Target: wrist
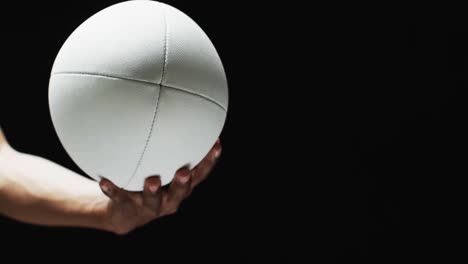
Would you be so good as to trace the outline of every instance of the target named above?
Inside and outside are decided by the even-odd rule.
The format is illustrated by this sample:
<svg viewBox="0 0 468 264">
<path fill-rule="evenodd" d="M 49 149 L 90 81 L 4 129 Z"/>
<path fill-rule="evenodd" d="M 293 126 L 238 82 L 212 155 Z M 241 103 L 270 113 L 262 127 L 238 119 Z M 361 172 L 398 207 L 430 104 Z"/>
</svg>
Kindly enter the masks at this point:
<svg viewBox="0 0 468 264">
<path fill-rule="evenodd" d="M 92 227 L 105 231 L 112 232 L 114 233 L 113 227 L 112 227 L 109 214 L 109 205 L 110 199 L 102 194 L 102 197 L 100 197 L 96 200 L 91 202 L 90 205 L 90 211 L 89 215 L 91 215 L 94 223 Z"/>
</svg>

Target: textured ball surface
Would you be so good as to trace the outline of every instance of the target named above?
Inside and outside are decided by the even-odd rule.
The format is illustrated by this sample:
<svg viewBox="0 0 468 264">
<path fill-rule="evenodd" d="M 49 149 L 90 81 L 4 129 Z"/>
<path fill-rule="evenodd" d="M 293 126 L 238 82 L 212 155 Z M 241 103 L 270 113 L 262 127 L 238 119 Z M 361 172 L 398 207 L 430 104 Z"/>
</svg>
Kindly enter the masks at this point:
<svg viewBox="0 0 468 264">
<path fill-rule="evenodd" d="M 54 127 L 64 148 L 77 165 L 87 174 L 95 180 L 105 177 L 126 190 L 142 191 L 145 177 L 159 174 L 163 185 L 169 183 L 178 169 L 184 166 L 194 167 L 200 162 L 214 144 L 221 132 L 226 118 L 228 103 L 228 88 L 222 63 L 212 43 L 200 27 L 184 13 L 168 5 L 152 1 L 128 1 L 111 6 L 95 14 L 78 27 L 67 39 L 58 53 L 52 69 L 49 86 L 49 106 Z"/>
</svg>

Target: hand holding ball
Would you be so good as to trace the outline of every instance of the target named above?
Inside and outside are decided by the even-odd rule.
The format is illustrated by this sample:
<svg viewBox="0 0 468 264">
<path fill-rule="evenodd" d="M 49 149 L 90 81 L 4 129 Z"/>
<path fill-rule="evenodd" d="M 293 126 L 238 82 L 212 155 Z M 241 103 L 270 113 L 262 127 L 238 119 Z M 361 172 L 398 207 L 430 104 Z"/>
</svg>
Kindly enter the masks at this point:
<svg viewBox="0 0 468 264">
<path fill-rule="evenodd" d="M 105 176 L 119 187 L 132 191 L 141 191 L 146 177 L 159 174 L 163 185 L 169 183 L 178 169 L 184 166 L 191 168 L 198 164 L 214 144 L 221 132 L 226 118 L 228 103 L 228 88 L 222 63 L 212 43 L 200 27 L 184 13 L 166 4 L 150 1 L 128 1 L 111 6 L 90 17 L 73 32 L 63 45 L 54 62 L 49 85 L 49 102 L 52 121 L 60 140 L 67 152 L 80 168 L 96 181 Z"/>
</svg>

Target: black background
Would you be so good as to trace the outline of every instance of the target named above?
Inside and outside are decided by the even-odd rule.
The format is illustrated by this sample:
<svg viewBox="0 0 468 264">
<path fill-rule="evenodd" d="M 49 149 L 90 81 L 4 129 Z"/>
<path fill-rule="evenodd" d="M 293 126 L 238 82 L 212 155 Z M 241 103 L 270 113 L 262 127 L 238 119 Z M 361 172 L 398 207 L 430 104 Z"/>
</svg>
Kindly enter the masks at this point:
<svg viewBox="0 0 468 264">
<path fill-rule="evenodd" d="M 378 7 L 371 13 L 355 6 L 325 7 L 302 7 L 295 3 L 264 4 L 238 1 L 165 1 L 191 16 L 209 35 L 222 58 L 229 81 L 230 99 L 228 118 L 221 138 L 224 148 L 222 159 L 209 179 L 193 193 L 176 215 L 158 220 L 123 237 L 99 231 L 74 228 L 50 228 L 27 225 L 0 217 L 0 234 L 1 254 L 10 253 L 12 257 L 33 256 L 37 261 L 62 260 L 55 252 L 63 252 L 69 260 L 80 258 L 91 261 L 97 256 L 107 261 L 188 261 L 247 262 L 255 259 L 266 262 L 298 263 L 301 258 L 331 262 L 370 261 L 374 263 L 414 262 L 422 259 L 447 258 L 464 248 L 456 242 L 463 212 L 461 179 L 467 176 L 463 158 L 466 116 L 467 24 L 455 15 L 441 16 L 434 13 L 416 12 L 384 14 Z M 74 170 L 79 171 L 63 150 L 53 129 L 48 110 L 47 95 L 48 77 L 56 54 L 68 35 L 89 16 L 118 1 L 51 1 L 33 4 L 9 4 L 2 7 L 2 51 L 3 71 L 0 104 L 0 124 L 15 149 L 45 157 Z"/>
</svg>

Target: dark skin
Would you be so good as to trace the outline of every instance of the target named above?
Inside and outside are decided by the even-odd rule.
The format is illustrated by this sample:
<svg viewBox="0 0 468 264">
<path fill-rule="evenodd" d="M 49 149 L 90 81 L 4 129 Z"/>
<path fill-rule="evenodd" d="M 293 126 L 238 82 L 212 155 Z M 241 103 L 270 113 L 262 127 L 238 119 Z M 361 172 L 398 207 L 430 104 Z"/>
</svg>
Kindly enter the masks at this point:
<svg viewBox="0 0 468 264">
<path fill-rule="evenodd" d="M 178 170 L 172 182 L 167 186 L 161 188 L 161 182 L 159 176 L 153 176 L 146 179 L 143 192 L 132 192 L 126 191 L 116 186 L 110 181 L 106 179 L 101 180 L 100 185 L 102 190 L 111 200 L 108 211 L 111 213 L 112 224 L 116 229 L 116 233 L 125 233 L 134 228 L 145 224 L 157 218 L 176 213 L 180 205 L 191 193 L 196 186 L 206 179 L 216 163 L 217 159 L 221 153 L 221 145 L 219 139 L 206 157 L 192 170 L 185 168 Z"/>
</svg>

